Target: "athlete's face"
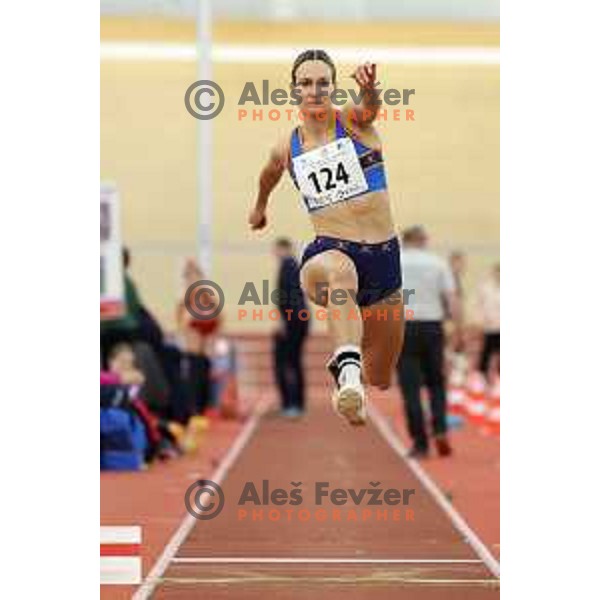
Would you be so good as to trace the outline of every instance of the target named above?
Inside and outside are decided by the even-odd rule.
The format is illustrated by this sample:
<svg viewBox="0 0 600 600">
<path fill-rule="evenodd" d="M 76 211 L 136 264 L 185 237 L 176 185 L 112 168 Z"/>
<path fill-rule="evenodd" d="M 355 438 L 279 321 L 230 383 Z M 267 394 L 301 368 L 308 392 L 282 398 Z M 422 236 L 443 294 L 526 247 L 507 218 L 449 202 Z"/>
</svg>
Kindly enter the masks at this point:
<svg viewBox="0 0 600 600">
<path fill-rule="evenodd" d="M 334 85 L 331 68 L 323 61 L 318 60 L 316 61 L 306 61 L 299 66 L 296 72 L 296 83 L 294 87 L 298 92 L 301 98 L 300 108 L 312 114 L 324 111 L 329 109 L 331 105 L 330 95 L 334 89 Z"/>
</svg>

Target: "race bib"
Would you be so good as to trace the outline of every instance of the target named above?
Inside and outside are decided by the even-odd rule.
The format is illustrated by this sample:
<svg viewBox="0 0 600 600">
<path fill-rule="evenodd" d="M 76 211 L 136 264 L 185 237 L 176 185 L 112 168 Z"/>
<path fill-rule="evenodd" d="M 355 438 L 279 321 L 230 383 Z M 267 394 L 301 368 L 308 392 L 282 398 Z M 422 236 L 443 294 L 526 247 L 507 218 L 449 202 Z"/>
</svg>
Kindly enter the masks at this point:
<svg viewBox="0 0 600 600">
<path fill-rule="evenodd" d="M 352 141 L 348 138 L 342 138 L 326 145 L 302 154 L 292 159 L 297 182 L 301 192 L 307 199 L 310 210 L 330 205 L 356 195 L 363 193 L 369 189 Z"/>
</svg>

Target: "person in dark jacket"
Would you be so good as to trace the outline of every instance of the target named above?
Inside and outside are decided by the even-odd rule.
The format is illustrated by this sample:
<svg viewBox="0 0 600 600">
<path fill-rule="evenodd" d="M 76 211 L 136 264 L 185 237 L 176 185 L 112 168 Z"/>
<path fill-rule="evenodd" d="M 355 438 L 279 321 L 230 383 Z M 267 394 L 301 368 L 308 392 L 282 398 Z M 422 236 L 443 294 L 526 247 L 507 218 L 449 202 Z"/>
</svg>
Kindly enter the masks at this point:
<svg viewBox="0 0 600 600">
<path fill-rule="evenodd" d="M 299 266 L 293 252 L 293 245 L 288 238 L 278 238 L 274 246 L 274 253 L 279 262 L 277 281 L 277 305 L 281 314 L 274 341 L 275 376 L 281 399 L 282 416 L 301 417 L 305 410 L 305 388 L 302 361 L 302 349 L 309 330 L 309 314 L 301 286 Z"/>
</svg>

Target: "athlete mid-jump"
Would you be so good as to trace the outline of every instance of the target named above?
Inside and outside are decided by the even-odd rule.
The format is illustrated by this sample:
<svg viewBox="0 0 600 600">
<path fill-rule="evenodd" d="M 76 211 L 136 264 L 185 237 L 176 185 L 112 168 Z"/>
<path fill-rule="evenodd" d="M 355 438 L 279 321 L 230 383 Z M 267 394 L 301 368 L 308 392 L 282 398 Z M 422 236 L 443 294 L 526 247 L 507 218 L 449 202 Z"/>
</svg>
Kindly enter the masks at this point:
<svg viewBox="0 0 600 600">
<path fill-rule="evenodd" d="M 313 302 L 340 312 L 328 323 L 335 343 L 335 350 L 327 365 L 337 382 L 333 398 L 334 407 L 353 424 L 363 424 L 366 418 L 365 383 L 383 388 L 389 386 L 402 346 L 404 326 L 403 309 L 400 294 L 394 294 L 394 302 L 388 297 L 401 288 L 402 282 L 399 244 L 392 216 L 380 140 L 373 125 L 378 108 L 374 92 L 376 66 L 371 64 L 359 65 L 353 76 L 363 92 L 361 104 L 348 106 L 338 112 L 329 98 L 336 85 L 336 67 L 324 50 L 307 50 L 298 56 L 292 67 L 291 85 L 302 100 L 299 107 L 304 117 L 288 138 L 273 149 L 268 162 L 261 172 L 258 196 L 248 219 L 252 229 L 263 229 L 267 224 L 266 211 L 270 195 L 287 168 L 302 196 L 317 237 L 306 248 L 302 258 L 301 279 L 303 288 Z M 333 290 L 346 290 L 346 301 L 331 303 Z M 356 318 L 356 303 L 360 308 L 362 318 Z"/>
</svg>

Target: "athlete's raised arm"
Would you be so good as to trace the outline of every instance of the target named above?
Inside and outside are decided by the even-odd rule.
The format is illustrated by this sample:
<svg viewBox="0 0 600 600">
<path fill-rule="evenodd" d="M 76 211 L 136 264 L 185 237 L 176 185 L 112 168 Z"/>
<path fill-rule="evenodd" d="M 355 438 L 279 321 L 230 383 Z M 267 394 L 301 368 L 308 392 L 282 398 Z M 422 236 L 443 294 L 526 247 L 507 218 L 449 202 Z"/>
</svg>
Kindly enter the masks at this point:
<svg viewBox="0 0 600 600">
<path fill-rule="evenodd" d="M 343 111 L 344 117 L 353 124 L 363 129 L 370 127 L 373 122 L 376 118 L 380 106 L 376 89 L 376 64 L 370 63 L 366 63 L 357 67 L 351 77 L 356 81 L 360 88 L 361 100 L 360 104 L 351 103 L 343 107 Z"/>
<path fill-rule="evenodd" d="M 254 207 L 251 211 L 249 217 L 249 224 L 253 230 L 263 229 L 267 223 L 266 211 L 270 195 L 280 180 L 284 171 L 287 168 L 289 159 L 289 146 L 288 142 L 284 142 L 277 145 L 271 152 L 268 162 L 262 170 L 259 179 L 259 189 L 257 198 Z"/>
</svg>

